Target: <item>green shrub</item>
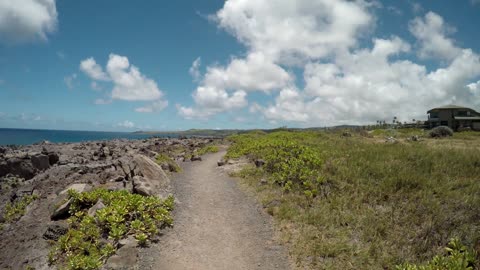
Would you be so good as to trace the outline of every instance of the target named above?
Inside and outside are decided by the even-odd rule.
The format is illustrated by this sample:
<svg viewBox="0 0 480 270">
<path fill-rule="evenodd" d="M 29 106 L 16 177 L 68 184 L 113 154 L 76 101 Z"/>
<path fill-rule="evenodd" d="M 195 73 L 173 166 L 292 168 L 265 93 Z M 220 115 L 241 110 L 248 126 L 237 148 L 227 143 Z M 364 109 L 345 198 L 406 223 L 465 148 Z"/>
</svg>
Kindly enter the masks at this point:
<svg viewBox="0 0 480 270">
<path fill-rule="evenodd" d="M 442 255 L 437 255 L 430 261 L 423 265 L 418 265 L 406 263 L 401 265 L 396 266 L 396 270 L 471 270 L 475 269 L 476 254 L 474 250 L 471 250 L 464 246 L 460 243 L 459 239 L 452 239 L 446 248 L 446 254 Z"/>
<path fill-rule="evenodd" d="M 195 150 L 195 154 L 199 155 L 203 155 L 209 153 L 217 153 L 219 150 L 218 146 L 214 145 L 208 145 L 196 151 Z"/>
<path fill-rule="evenodd" d="M 173 171 L 176 172 L 180 172 L 181 170 L 180 166 L 171 158 L 167 155 L 162 153 L 159 153 L 155 158 L 156 163 L 160 165 L 167 163 L 171 169 L 172 167 L 173 169 Z"/>
<path fill-rule="evenodd" d="M 104 189 L 97 189 L 88 192 L 79 193 L 73 190 L 69 190 L 68 195 L 72 201 L 69 211 L 72 216 L 68 219 L 69 229 L 66 234 L 59 238 L 49 253 L 49 264 L 58 264 L 68 269 L 98 269 L 106 260 L 110 256 L 115 253 L 119 240 L 129 235 L 134 235 L 140 245 L 145 245 L 149 239 L 158 233 L 160 228 L 171 225 L 173 221 L 170 212 L 173 208 L 174 198 L 170 197 L 163 201 L 156 197 L 152 196 L 147 197 L 136 194 L 132 194 L 125 190 L 117 191 L 108 191 Z M 94 216 L 88 216 L 88 209 L 98 202 L 101 199 L 105 207 L 96 211 Z"/>
<path fill-rule="evenodd" d="M 453 136 L 453 130 L 447 126 L 439 126 L 434 128 L 429 132 L 429 136 L 433 138 L 435 138 L 448 137 Z"/>
<path fill-rule="evenodd" d="M 386 144 L 356 136 L 346 139 L 336 133 L 304 131 L 300 132 L 288 132 L 283 131 L 266 134 L 253 133 L 230 136 L 231 145 L 227 152 L 227 158 L 247 157 L 251 160 L 263 159 L 266 164 L 259 168 L 252 166 L 237 174 L 255 190 L 268 212 L 273 215 L 282 232 L 282 238 L 290 247 L 290 253 L 301 269 L 390 269 L 403 262 L 422 262 L 434 257 L 450 238 L 457 237 L 470 247 L 480 240 L 480 227 L 478 220 L 480 213 L 480 183 L 477 178 L 480 173 L 480 154 L 471 140 L 468 148 L 441 147 L 429 140 L 413 144 Z M 262 178 L 271 180 L 260 185 Z M 419 130 L 410 130 L 410 134 Z"/>
<path fill-rule="evenodd" d="M 32 202 L 38 198 L 38 196 L 36 195 L 26 195 L 28 196 L 24 196 L 19 200 L 13 203 L 8 202 L 5 208 L 4 218 L 6 222 L 10 222 L 15 221 L 21 218 L 25 213 L 26 207 Z"/>
</svg>

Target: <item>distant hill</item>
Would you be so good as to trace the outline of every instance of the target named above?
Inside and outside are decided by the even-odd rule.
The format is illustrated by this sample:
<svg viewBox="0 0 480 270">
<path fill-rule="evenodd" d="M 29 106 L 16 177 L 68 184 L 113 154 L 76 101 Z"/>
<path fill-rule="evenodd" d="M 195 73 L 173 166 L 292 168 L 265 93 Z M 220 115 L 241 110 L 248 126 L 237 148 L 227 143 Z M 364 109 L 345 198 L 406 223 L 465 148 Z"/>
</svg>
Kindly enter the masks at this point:
<svg viewBox="0 0 480 270">
<path fill-rule="evenodd" d="M 325 127 L 296 128 L 279 127 L 281 128 L 269 129 L 191 129 L 183 131 L 136 131 L 132 133 L 138 134 L 155 136 L 156 135 L 161 136 L 165 136 L 169 135 L 173 136 L 200 137 L 224 137 L 235 134 L 239 134 L 254 131 L 262 131 L 268 133 L 277 131 L 281 130 L 292 131 L 306 130 L 319 131 L 325 130 Z M 362 127 L 355 125 L 342 125 L 338 126 L 326 127 L 329 129 L 352 129 Z"/>
</svg>

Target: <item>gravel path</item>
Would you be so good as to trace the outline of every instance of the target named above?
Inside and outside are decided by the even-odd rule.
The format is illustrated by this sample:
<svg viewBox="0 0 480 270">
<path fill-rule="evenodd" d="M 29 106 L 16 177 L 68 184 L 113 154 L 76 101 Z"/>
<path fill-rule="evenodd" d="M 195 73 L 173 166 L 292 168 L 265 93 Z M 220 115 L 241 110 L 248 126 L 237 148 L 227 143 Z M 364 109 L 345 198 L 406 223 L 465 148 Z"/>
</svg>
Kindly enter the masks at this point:
<svg viewBox="0 0 480 270">
<path fill-rule="evenodd" d="M 237 186 L 236 182 L 217 167 L 216 163 L 226 152 L 221 151 L 218 153 L 205 155 L 202 162 L 187 163 L 183 168 L 183 172 L 175 175 L 172 181 L 177 202 L 174 214 L 174 227 L 166 232 L 160 239 L 159 243 L 141 252 L 139 269 L 164 269 L 168 270 L 185 269 L 250 269 L 289 269 L 289 262 L 284 248 L 273 241 L 273 233 L 271 219 L 252 198 L 245 195 Z"/>
</svg>

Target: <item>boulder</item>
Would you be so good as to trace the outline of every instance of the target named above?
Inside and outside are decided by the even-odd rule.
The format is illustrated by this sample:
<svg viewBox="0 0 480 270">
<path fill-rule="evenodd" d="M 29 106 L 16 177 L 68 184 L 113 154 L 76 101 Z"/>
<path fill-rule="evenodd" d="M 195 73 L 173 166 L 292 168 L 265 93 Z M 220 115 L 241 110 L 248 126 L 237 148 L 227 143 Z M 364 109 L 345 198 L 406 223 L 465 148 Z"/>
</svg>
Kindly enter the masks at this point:
<svg viewBox="0 0 480 270">
<path fill-rule="evenodd" d="M 32 162 L 28 159 L 22 159 L 15 157 L 7 160 L 6 162 L 0 163 L 0 177 L 5 175 L 9 173 L 23 178 L 27 180 L 32 179 L 35 175 L 35 169 L 32 164 Z"/>
<path fill-rule="evenodd" d="M 136 155 L 133 159 L 134 168 L 133 171 L 135 176 L 140 176 L 133 178 L 133 186 L 134 192 L 145 195 L 157 195 L 164 196 L 168 194 L 170 190 L 170 180 L 166 174 L 160 166 L 150 159 L 145 156 L 141 155 Z"/>
<path fill-rule="evenodd" d="M 150 181 L 141 176 L 137 176 L 139 175 L 133 177 L 133 192 L 144 196 L 151 196 L 155 194 L 155 191 L 153 186 L 150 182 Z"/>
<path fill-rule="evenodd" d="M 5 154 L 6 152 L 6 148 L 0 147 L 0 154 Z"/>
<path fill-rule="evenodd" d="M 225 160 L 220 160 L 218 161 L 217 162 L 217 166 L 223 166 L 227 163 L 226 162 Z"/>
<path fill-rule="evenodd" d="M 102 200 L 103 199 L 99 199 L 96 203 L 96 204 L 91 207 L 88 211 L 88 215 L 92 217 L 95 215 L 97 211 L 106 207 Z"/>
<path fill-rule="evenodd" d="M 43 238 L 47 240 L 52 240 L 56 241 L 62 236 L 67 233 L 68 229 L 68 224 L 65 222 L 55 222 L 55 223 L 48 225 L 47 229 L 43 235 Z"/>
<path fill-rule="evenodd" d="M 59 157 L 58 154 L 54 153 L 49 153 L 48 156 L 50 165 L 54 165 L 55 164 L 59 161 Z"/>
<path fill-rule="evenodd" d="M 41 171 L 48 169 L 50 166 L 49 156 L 43 154 L 39 154 L 31 157 L 31 160 L 33 167 Z"/>
<path fill-rule="evenodd" d="M 192 155 L 191 159 L 189 160 L 194 161 L 201 161 L 202 159 L 200 156 L 196 155 Z"/>
<path fill-rule="evenodd" d="M 130 236 L 126 239 L 120 240 L 119 244 L 122 245 L 117 251 L 115 255 L 111 256 L 107 261 L 103 268 L 104 269 L 134 269 L 136 265 L 137 261 L 138 251 L 136 248 L 137 243 L 133 236 Z"/>
<path fill-rule="evenodd" d="M 69 215 L 69 211 L 72 201 L 72 199 L 68 199 L 67 201 L 55 208 L 52 214 L 51 215 L 51 219 L 53 220 L 57 220 L 67 218 Z"/>
<path fill-rule="evenodd" d="M 76 184 L 72 184 L 58 194 L 61 195 L 66 195 L 70 189 L 77 191 L 79 193 L 85 192 L 90 190 L 91 188 L 91 186 L 87 184 L 83 183 L 74 183 Z"/>
</svg>

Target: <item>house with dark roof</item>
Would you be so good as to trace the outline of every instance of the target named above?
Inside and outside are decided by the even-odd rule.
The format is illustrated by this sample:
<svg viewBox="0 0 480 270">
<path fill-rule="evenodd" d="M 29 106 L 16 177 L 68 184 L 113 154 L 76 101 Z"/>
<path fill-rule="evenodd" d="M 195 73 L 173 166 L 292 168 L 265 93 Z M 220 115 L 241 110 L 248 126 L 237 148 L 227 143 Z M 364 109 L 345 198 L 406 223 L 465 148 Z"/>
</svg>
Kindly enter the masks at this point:
<svg viewBox="0 0 480 270">
<path fill-rule="evenodd" d="M 438 126 L 447 126 L 455 130 L 463 129 L 468 128 L 475 130 L 480 130 L 480 113 L 470 108 L 454 105 L 448 105 L 431 109 L 427 112 L 428 116 L 427 124 L 431 128 Z"/>
</svg>

